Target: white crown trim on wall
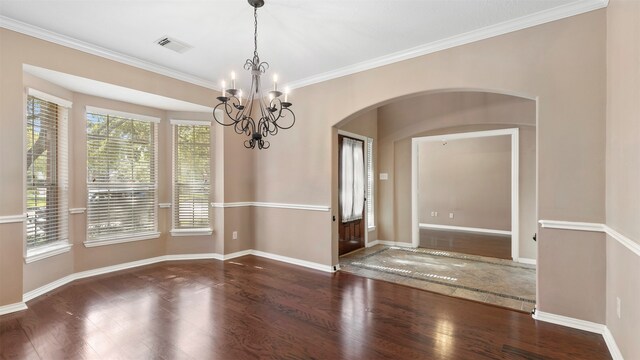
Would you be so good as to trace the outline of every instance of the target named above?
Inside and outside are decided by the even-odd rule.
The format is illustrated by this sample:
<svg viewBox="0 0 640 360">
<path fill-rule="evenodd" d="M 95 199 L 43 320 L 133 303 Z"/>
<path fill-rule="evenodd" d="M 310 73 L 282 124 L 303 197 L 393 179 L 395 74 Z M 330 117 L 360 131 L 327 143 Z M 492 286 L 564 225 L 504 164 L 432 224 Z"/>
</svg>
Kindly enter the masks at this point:
<svg viewBox="0 0 640 360">
<path fill-rule="evenodd" d="M 211 81 L 207 80 L 140 59 L 114 51 L 89 43 L 67 36 L 63 35 L 29 24 L 4 16 L 0 15 L 0 27 L 27 35 L 67 47 L 114 61 L 152 72 L 186 82 L 212 89 L 219 90 L 218 86 Z"/>
<path fill-rule="evenodd" d="M 587 231 L 596 232 L 603 232 L 610 236 L 631 251 L 640 257 L 640 244 L 621 234 L 606 224 L 581 222 L 560 221 L 552 220 L 539 220 L 541 227 L 545 228 L 567 230 Z"/>
<path fill-rule="evenodd" d="M 299 88 L 368 70 L 379 67 L 433 53 L 505 34 L 569 17 L 607 7 L 609 0 L 586 0 L 588 1 L 574 2 L 519 18 L 510 20 L 440 40 L 418 46 L 338 69 L 309 77 L 289 83 L 291 89 Z"/>
<path fill-rule="evenodd" d="M 294 89 L 368 70 L 390 64 L 471 43 L 512 32 L 554 21 L 607 7 L 609 0 L 587 0 L 575 2 L 479 29 L 376 58 L 291 82 L 288 87 Z M 7 29 L 105 58 L 142 69 L 215 90 L 219 90 L 218 86 L 211 81 L 139 59 L 47 30 L 4 16 L 0 16 L 0 26 Z"/>
</svg>

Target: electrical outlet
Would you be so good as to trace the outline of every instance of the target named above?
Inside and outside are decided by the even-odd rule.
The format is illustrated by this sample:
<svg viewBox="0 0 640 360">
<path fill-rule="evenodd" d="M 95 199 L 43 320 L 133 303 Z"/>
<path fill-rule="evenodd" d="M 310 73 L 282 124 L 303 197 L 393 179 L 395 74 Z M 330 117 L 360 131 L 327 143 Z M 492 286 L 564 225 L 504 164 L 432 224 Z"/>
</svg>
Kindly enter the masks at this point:
<svg viewBox="0 0 640 360">
<path fill-rule="evenodd" d="M 435 212 L 433 210 L 431 213 L 432 218 L 433 217 L 435 216 Z"/>
<path fill-rule="evenodd" d="M 237 231 L 233 231 L 232 235 L 232 239 L 235 240 L 239 239 L 238 238 L 238 234 Z"/>
<path fill-rule="evenodd" d="M 438 216 L 438 212 L 436 210 L 435 212 L 435 216 L 437 217 Z"/>
<path fill-rule="evenodd" d="M 619 297 L 616 297 L 616 313 L 618 318 L 620 319 L 621 317 L 621 301 Z"/>
<path fill-rule="evenodd" d="M 452 219 L 454 218 L 454 213 L 449 213 L 449 218 Z"/>
</svg>

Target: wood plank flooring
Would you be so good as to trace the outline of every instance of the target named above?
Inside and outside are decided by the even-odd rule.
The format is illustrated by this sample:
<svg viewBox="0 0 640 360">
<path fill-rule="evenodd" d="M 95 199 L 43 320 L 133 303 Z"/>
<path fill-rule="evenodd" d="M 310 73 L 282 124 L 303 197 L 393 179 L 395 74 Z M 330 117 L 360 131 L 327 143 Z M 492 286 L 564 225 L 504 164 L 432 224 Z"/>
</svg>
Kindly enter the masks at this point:
<svg viewBox="0 0 640 360">
<path fill-rule="evenodd" d="M 259 359 L 263 358 L 294 359 L 610 359 L 602 336 L 533 320 L 529 315 L 390 283 L 343 273 L 329 274 L 251 256 L 224 262 L 210 260 L 161 263 L 75 282 L 28 303 L 29 310 L 0 317 L 0 358 L 5 359 Z"/>
<path fill-rule="evenodd" d="M 456 231 L 447 231 L 428 229 L 420 229 L 420 247 L 437 250 L 450 251 L 475 255 L 492 257 L 504 259 L 511 259 L 511 237 L 488 234 L 484 234 Z"/>
</svg>

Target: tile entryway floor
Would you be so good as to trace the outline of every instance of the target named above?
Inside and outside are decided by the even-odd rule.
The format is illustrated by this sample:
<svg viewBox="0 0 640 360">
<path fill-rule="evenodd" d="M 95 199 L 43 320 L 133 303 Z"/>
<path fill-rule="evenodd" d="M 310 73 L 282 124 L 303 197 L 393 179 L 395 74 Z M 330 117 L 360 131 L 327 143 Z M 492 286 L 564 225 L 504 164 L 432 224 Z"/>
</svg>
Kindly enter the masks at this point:
<svg viewBox="0 0 640 360">
<path fill-rule="evenodd" d="M 340 258 L 341 271 L 376 279 L 385 280 L 447 295 L 493 304 L 527 312 L 533 311 L 535 303 L 536 277 L 535 266 L 513 262 L 514 261 L 422 248 L 405 248 L 376 245 L 376 246 L 351 253 Z"/>
</svg>

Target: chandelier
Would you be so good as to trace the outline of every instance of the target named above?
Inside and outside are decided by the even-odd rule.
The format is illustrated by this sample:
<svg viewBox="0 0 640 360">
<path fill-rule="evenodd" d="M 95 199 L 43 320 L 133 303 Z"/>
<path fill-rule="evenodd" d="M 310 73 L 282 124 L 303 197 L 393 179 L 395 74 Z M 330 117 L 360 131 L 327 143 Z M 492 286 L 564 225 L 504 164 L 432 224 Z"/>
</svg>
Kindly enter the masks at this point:
<svg viewBox="0 0 640 360">
<path fill-rule="evenodd" d="M 222 95 L 216 98 L 221 102 L 214 108 L 213 115 L 215 121 L 224 126 L 233 126 L 236 133 L 245 135 L 250 138 L 244 141 L 244 147 L 249 148 L 267 149 L 271 144 L 264 139 L 270 135 L 276 135 L 280 129 L 289 129 L 295 124 L 295 115 L 290 108 L 292 103 L 288 101 L 288 89 L 285 89 L 283 101 L 281 98 L 284 93 L 278 90 L 277 75 L 273 76 L 273 90 L 267 92 L 268 96 L 264 97 L 261 87 L 261 76 L 265 74 L 270 65 L 266 62 L 261 62 L 257 50 L 257 9 L 264 5 L 264 0 L 247 0 L 254 9 L 254 52 L 252 58 L 247 59 L 243 67 L 251 73 L 251 86 L 244 106 L 243 103 L 242 90 L 236 88 L 235 72 L 231 74 L 231 88 L 226 89 L 226 83 L 222 80 Z M 219 108 L 223 114 L 220 120 L 216 114 Z"/>
</svg>

